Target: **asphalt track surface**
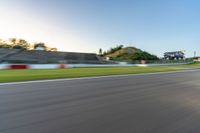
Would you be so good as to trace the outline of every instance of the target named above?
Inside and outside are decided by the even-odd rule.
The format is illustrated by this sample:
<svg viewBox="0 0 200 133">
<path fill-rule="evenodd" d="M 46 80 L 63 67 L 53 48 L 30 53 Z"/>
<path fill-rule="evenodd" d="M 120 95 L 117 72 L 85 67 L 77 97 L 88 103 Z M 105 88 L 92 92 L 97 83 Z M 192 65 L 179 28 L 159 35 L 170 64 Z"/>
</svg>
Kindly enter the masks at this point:
<svg viewBox="0 0 200 133">
<path fill-rule="evenodd" d="M 200 133 L 200 70 L 192 71 L 174 73 L 166 73 L 143 75 L 96 78 L 92 79 L 81 79 L 61 81 L 27 83 L 17 84 L 8 84 L 0 85 L 0 133 Z"/>
</svg>

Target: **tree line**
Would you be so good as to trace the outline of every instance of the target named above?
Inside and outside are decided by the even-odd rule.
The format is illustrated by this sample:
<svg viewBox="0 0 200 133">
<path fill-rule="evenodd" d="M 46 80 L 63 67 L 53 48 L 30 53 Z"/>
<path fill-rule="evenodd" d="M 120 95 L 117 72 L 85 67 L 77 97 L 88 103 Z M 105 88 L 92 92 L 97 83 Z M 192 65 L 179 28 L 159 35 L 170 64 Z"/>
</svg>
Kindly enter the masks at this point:
<svg viewBox="0 0 200 133">
<path fill-rule="evenodd" d="M 57 48 L 53 48 L 46 46 L 48 45 L 42 42 L 36 43 L 34 43 L 32 44 L 27 41 L 23 39 L 13 38 L 11 38 L 7 40 L 0 39 L 0 48 L 4 48 L 15 49 L 30 50 L 38 50 L 39 47 L 41 49 L 39 50 L 50 51 L 57 51 Z"/>
</svg>

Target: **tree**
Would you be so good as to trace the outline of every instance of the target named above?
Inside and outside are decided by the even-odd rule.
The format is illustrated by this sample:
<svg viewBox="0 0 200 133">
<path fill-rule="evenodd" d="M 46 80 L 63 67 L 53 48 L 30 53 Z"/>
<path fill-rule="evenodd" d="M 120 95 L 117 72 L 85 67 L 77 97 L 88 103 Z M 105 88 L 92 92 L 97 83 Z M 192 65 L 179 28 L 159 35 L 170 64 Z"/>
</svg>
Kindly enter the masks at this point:
<svg viewBox="0 0 200 133">
<path fill-rule="evenodd" d="M 10 38 L 9 40 L 13 45 L 17 44 L 17 39 L 15 38 Z"/>
<path fill-rule="evenodd" d="M 25 40 L 24 39 L 10 38 L 9 41 L 11 42 L 6 44 L 11 45 L 12 48 L 15 49 L 23 49 L 28 50 L 30 48 L 30 44 Z"/>
<path fill-rule="evenodd" d="M 8 44 L 1 43 L 0 46 L 0 48 L 12 48 L 12 46 Z"/>
<path fill-rule="evenodd" d="M 132 56 L 132 60 L 158 60 L 158 57 L 149 53 L 145 51 L 141 51 L 143 52 L 137 52 Z"/>
<path fill-rule="evenodd" d="M 0 39 L 0 48 L 4 48 L 17 49 L 29 50 L 32 49 L 38 50 L 51 51 L 57 51 L 57 48 L 53 48 L 47 47 L 45 43 L 39 42 L 41 43 L 36 43 L 33 45 L 30 44 L 30 43 L 23 39 L 11 38 L 8 40 L 4 40 Z"/>
<path fill-rule="evenodd" d="M 99 50 L 99 55 L 102 55 L 103 52 L 101 48 Z"/>
<path fill-rule="evenodd" d="M 16 45 L 11 48 L 16 49 L 25 49 L 23 50 L 27 49 L 23 47 L 24 46 L 18 45 Z"/>
<path fill-rule="evenodd" d="M 57 48 L 48 48 L 47 51 L 56 52 L 57 50 Z"/>
<path fill-rule="evenodd" d="M 117 51 L 122 49 L 124 46 L 122 45 L 117 45 L 116 47 L 112 48 L 110 48 L 107 52 L 106 51 L 104 55 L 105 55 L 111 54 Z"/>
<path fill-rule="evenodd" d="M 17 41 L 13 39 L 14 43 L 13 45 L 13 49 L 21 49 L 28 50 L 30 48 L 30 44 L 25 40 L 21 39 L 18 39 Z"/>
<path fill-rule="evenodd" d="M 46 47 L 45 43 L 35 43 L 34 46 L 34 50 L 42 50 L 46 51 L 47 49 L 47 45 Z"/>
</svg>

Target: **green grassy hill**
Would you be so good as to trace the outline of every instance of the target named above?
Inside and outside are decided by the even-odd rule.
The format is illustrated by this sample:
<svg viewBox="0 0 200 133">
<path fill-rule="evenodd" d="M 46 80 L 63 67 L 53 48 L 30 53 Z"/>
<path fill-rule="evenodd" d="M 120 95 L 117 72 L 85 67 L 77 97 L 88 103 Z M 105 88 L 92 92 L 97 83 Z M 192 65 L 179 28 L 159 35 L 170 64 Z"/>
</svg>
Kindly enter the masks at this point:
<svg viewBox="0 0 200 133">
<path fill-rule="evenodd" d="M 125 47 L 127 48 L 123 48 L 112 53 L 107 54 L 106 56 L 109 57 L 118 57 L 125 54 L 128 55 L 132 55 L 136 53 L 137 52 L 143 52 L 141 50 L 134 47 Z"/>
<path fill-rule="evenodd" d="M 127 47 L 123 48 L 122 46 L 118 46 L 115 48 L 111 48 L 111 49 L 107 51 L 109 52 L 104 53 L 104 57 L 108 57 L 112 60 L 127 61 L 142 60 L 158 60 L 158 57 L 140 49 L 133 47 Z"/>
</svg>

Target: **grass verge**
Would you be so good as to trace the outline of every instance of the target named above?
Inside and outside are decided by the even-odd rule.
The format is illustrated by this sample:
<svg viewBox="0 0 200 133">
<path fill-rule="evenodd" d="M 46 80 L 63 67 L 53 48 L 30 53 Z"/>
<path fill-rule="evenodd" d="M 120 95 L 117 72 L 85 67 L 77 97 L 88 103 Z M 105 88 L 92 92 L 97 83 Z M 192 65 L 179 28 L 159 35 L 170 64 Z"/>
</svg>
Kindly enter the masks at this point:
<svg viewBox="0 0 200 133">
<path fill-rule="evenodd" d="M 144 73 L 159 72 L 174 71 L 186 69 L 195 68 L 200 68 L 200 63 L 194 63 L 192 64 L 184 65 L 168 66 L 164 66 L 144 67 L 117 67 L 97 68 L 81 68 L 67 69 L 63 69 L 43 70 L 0 70 L 0 83 L 10 82 L 27 81 L 39 80 L 52 79 L 71 78 L 85 77 L 100 76 L 114 75 L 133 74 Z"/>
</svg>

